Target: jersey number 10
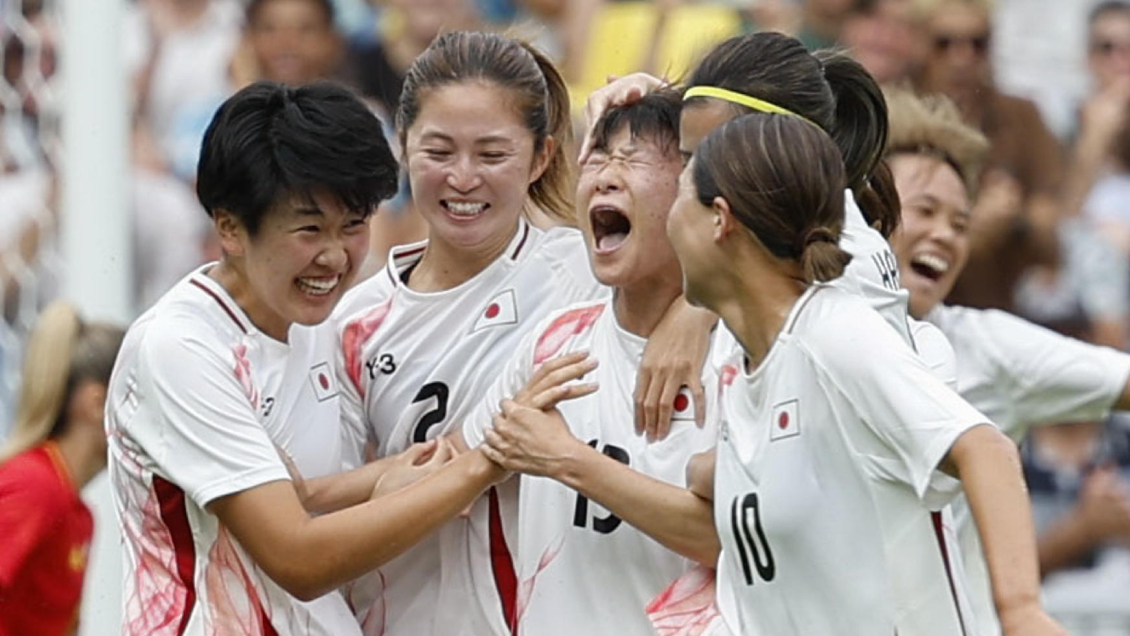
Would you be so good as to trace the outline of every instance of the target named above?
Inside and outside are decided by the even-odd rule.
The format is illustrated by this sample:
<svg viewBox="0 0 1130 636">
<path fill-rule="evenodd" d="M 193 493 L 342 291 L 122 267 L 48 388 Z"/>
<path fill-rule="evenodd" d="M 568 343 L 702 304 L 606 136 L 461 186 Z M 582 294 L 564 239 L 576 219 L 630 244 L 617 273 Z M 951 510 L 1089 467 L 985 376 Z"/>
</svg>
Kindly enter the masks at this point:
<svg viewBox="0 0 1130 636">
<path fill-rule="evenodd" d="M 731 525 L 746 584 L 754 585 L 752 569 L 756 569 L 758 576 L 765 582 L 772 581 L 775 576 L 775 563 L 761 524 L 758 498 L 757 494 L 752 492 L 743 496 L 739 495 L 734 497 L 731 508 Z M 751 556 L 754 568 L 751 569 Z"/>
</svg>

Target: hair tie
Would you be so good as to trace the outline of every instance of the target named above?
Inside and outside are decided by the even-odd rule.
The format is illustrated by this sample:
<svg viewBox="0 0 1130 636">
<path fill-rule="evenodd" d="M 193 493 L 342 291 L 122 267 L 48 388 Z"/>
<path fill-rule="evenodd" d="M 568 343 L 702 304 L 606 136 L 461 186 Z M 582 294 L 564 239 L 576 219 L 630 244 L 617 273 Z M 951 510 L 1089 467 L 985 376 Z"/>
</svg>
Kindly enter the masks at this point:
<svg viewBox="0 0 1130 636">
<path fill-rule="evenodd" d="M 719 87 L 711 86 L 694 86 L 685 91 L 683 101 L 696 97 L 710 97 L 741 105 L 762 113 L 778 114 L 797 118 L 819 128 L 819 126 L 807 118 L 781 106 L 745 94 Z"/>
<path fill-rule="evenodd" d="M 822 242 L 826 242 L 834 245 L 838 244 L 837 238 L 830 229 L 822 226 L 817 226 L 807 231 L 804 236 L 801 251 L 814 243 Z"/>
</svg>

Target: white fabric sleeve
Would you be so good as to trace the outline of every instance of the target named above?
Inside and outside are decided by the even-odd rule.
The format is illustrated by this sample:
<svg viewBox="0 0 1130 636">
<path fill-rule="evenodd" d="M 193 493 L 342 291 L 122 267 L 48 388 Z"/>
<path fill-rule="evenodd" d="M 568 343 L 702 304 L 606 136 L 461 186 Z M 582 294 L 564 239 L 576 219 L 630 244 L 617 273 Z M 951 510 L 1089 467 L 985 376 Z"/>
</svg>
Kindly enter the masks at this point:
<svg viewBox="0 0 1130 636">
<path fill-rule="evenodd" d="M 215 499 L 274 481 L 291 479 L 273 443 L 256 417 L 256 411 L 235 376 L 234 353 L 228 360 L 195 336 L 158 334 L 150 332 L 141 347 L 137 374 L 141 399 L 153 401 L 154 421 L 139 422 L 130 432 L 157 464 L 164 475 L 202 508 Z"/>
<path fill-rule="evenodd" d="M 339 391 L 339 402 L 340 408 L 343 470 L 351 470 L 365 464 L 365 450 L 370 438 L 370 432 L 365 412 L 365 406 L 359 393 L 346 371 L 344 357 L 341 346 L 336 346 L 334 359 L 336 380 Z"/>
<path fill-rule="evenodd" d="M 930 323 L 913 319 L 908 317 L 908 324 L 919 356 L 931 371 L 951 389 L 958 391 L 958 371 L 955 351 L 949 341 L 939 328 Z"/>
<path fill-rule="evenodd" d="M 981 335 L 994 346 L 999 355 L 999 372 L 1010 376 L 1015 393 L 1010 397 L 1015 406 L 1017 424 L 1021 437 L 1030 425 L 1101 419 L 1106 415 L 1124 391 L 1130 372 L 1130 355 L 1110 348 L 1093 345 L 1061 335 L 1004 312 L 989 310 L 977 312 Z"/>
<path fill-rule="evenodd" d="M 943 383 L 876 313 L 862 309 L 823 330 L 824 336 L 818 340 L 822 348 L 813 355 L 828 376 L 829 380 L 854 408 L 859 420 L 892 453 L 892 458 L 903 466 L 902 476 L 922 499 L 930 488 L 942 488 L 938 481 L 946 475 L 935 470 L 959 436 L 971 428 L 991 421 Z"/>
<path fill-rule="evenodd" d="M 505 364 L 502 371 L 486 391 L 484 398 L 475 405 L 462 423 L 462 433 L 464 441 L 469 448 L 477 447 L 485 441 L 485 430 L 492 425 L 493 416 L 500 411 L 500 401 L 511 398 L 524 387 L 534 373 L 533 359 L 537 338 L 546 328 L 547 323 L 544 321 L 534 329 L 524 335 L 516 350 L 509 358 Z"/>
</svg>

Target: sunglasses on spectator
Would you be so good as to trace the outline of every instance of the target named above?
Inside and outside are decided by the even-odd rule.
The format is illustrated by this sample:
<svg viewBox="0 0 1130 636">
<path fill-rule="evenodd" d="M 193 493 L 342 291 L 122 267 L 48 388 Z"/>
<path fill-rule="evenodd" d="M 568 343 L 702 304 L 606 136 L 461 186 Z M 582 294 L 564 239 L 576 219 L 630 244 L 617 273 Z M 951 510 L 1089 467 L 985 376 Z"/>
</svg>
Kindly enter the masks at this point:
<svg viewBox="0 0 1130 636">
<path fill-rule="evenodd" d="M 1092 53 L 1104 56 L 1109 56 L 1115 53 L 1130 53 L 1130 42 L 1120 41 L 1109 39 L 1102 39 L 1091 42 L 1090 49 Z"/>
<path fill-rule="evenodd" d="M 986 34 L 971 36 L 949 35 L 938 35 L 934 37 L 934 45 L 936 50 L 940 52 L 946 52 L 962 44 L 969 44 L 977 54 L 985 54 L 988 48 L 990 39 L 988 34 Z"/>
</svg>

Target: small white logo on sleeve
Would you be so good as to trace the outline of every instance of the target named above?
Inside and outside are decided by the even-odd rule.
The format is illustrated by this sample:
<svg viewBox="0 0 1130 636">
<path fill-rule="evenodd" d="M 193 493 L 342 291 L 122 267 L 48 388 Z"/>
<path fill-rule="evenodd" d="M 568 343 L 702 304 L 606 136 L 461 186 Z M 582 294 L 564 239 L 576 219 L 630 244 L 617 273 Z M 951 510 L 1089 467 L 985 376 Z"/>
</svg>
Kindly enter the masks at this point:
<svg viewBox="0 0 1130 636">
<path fill-rule="evenodd" d="M 794 399 L 775 405 L 772 410 L 772 415 L 770 435 L 770 441 L 776 441 L 800 435 L 799 408 L 798 400 Z"/>
<path fill-rule="evenodd" d="M 471 333 L 488 328 L 502 325 L 517 324 L 518 318 L 515 294 L 511 288 L 496 295 L 482 309 L 472 328 Z"/>
<path fill-rule="evenodd" d="M 321 363 L 311 368 L 309 376 L 314 390 L 315 395 L 318 401 L 322 402 L 338 395 L 338 391 L 334 377 L 328 363 Z"/>
<path fill-rule="evenodd" d="M 672 417 L 672 421 L 693 421 L 695 416 L 695 411 L 693 399 L 690 389 L 684 386 L 675 397 L 673 406 Z"/>
</svg>

